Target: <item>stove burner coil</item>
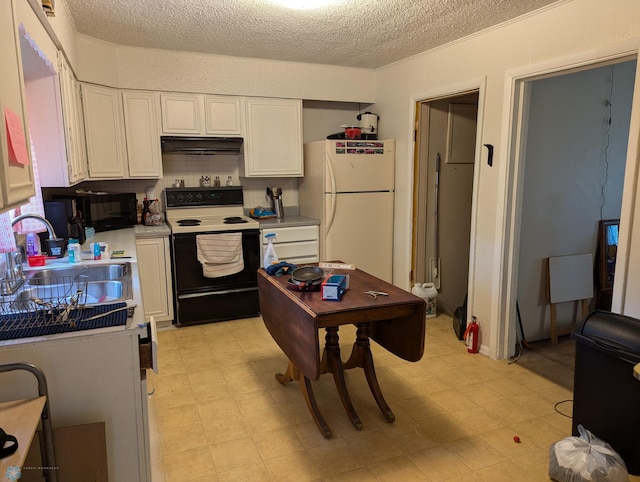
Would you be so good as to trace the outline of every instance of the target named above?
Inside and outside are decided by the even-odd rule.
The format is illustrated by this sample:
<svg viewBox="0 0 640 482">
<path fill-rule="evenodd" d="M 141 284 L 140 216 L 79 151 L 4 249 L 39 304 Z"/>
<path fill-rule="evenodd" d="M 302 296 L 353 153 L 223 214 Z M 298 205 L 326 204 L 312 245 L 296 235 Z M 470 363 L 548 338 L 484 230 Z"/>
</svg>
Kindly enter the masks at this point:
<svg viewBox="0 0 640 482">
<path fill-rule="evenodd" d="M 184 219 L 182 220 L 178 220 L 177 223 L 180 226 L 196 226 L 200 225 L 201 221 L 202 220 L 196 219 Z"/>
<path fill-rule="evenodd" d="M 238 216 L 233 216 L 229 217 L 225 217 L 223 223 L 226 224 L 235 224 L 246 223 L 249 221 Z"/>
</svg>

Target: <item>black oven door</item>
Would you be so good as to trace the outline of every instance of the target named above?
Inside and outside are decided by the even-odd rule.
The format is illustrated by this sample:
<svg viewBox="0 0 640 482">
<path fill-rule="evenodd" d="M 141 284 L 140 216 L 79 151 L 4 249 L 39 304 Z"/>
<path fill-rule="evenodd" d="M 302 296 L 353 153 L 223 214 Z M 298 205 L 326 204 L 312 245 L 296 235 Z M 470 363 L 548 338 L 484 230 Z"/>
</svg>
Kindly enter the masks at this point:
<svg viewBox="0 0 640 482">
<path fill-rule="evenodd" d="M 211 278 L 204 276 L 203 267 L 197 258 L 196 235 L 212 233 L 181 233 L 172 235 L 172 250 L 174 281 L 175 320 L 177 324 L 182 325 L 211 322 L 255 316 L 259 313 L 259 304 L 257 282 L 257 271 L 260 266 L 260 241 L 259 230 L 252 230 L 225 231 L 225 233 L 241 232 L 244 269 L 233 275 Z"/>
<path fill-rule="evenodd" d="M 213 278 L 204 277 L 202 265 L 197 258 L 196 235 L 201 234 L 214 234 L 212 233 L 186 233 L 173 235 L 174 270 L 177 292 L 181 293 L 216 290 L 222 290 L 247 286 L 257 286 L 257 271 L 260 266 L 259 255 L 260 251 L 259 238 L 259 230 L 239 230 L 242 234 L 242 244 L 244 268 L 241 272 L 232 275 Z M 225 233 L 231 233 L 239 231 L 225 231 Z"/>
</svg>

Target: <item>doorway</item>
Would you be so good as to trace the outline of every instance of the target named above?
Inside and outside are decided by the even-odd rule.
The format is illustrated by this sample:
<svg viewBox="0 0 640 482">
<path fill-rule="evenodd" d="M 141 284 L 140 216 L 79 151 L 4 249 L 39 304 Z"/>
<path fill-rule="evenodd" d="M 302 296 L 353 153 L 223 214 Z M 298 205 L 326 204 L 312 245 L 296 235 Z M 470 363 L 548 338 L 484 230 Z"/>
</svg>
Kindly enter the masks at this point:
<svg viewBox="0 0 640 482">
<path fill-rule="evenodd" d="M 452 316 L 456 308 L 463 304 L 469 283 L 469 262 L 477 124 L 479 91 L 475 90 L 451 96 L 418 102 L 416 116 L 417 120 L 416 139 L 412 268 L 412 283 L 433 283 L 438 292 L 438 311 Z"/>
<path fill-rule="evenodd" d="M 619 208 L 624 198 L 625 171 L 636 64 L 635 57 L 626 55 L 570 68 L 514 79 L 514 104 L 509 171 L 507 178 L 509 196 L 505 242 L 503 308 L 505 317 L 504 356 L 509 358 L 516 352 L 522 330 L 517 329 L 516 302 L 520 308 L 525 335 L 528 341 L 549 338 L 549 312 L 542 258 L 590 253 L 595 257 L 599 219 L 619 216 L 621 224 L 625 222 Z M 536 89 L 549 81 L 563 87 L 565 92 L 549 90 L 535 101 Z M 573 317 L 573 302 L 564 308 L 567 324 Z M 557 115 L 537 108 L 549 100 L 548 106 L 556 108 Z M 590 83 L 594 86 L 581 100 L 574 98 L 580 90 L 587 89 Z M 547 130 L 547 141 L 538 136 L 537 129 Z M 558 106 L 570 97 L 574 100 L 558 110 Z M 544 115 L 535 119 L 535 109 Z M 533 257 L 531 249 L 539 250 Z"/>
</svg>

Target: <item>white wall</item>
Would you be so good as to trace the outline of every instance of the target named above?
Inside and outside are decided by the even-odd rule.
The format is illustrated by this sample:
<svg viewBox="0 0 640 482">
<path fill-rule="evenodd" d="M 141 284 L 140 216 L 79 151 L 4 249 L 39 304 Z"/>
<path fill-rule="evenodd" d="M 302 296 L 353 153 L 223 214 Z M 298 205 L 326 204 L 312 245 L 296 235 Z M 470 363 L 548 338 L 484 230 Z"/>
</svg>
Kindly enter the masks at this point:
<svg viewBox="0 0 640 482">
<path fill-rule="evenodd" d="M 225 56 L 121 46 L 117 46 L 78 34 L 76 43 L 78 55 L 78 77 L 83 81 L 109 85 L 117 88 L 238 95 L 372 103 L 374 99 L 375 72 L 370 69 L 355 68 Z"/>
<path fill-rule="evenodd" d="M 507 225 L 505 207 L 508 191 L 508 136 L 510 121 L 510 107 L 512 86 L 509 75 L 528 66 L 543 64 L 569 65 L 581 60 L 598 59 L 618 50 L 636 51 L 640 43 L 640 4 L 634 0 L 617 0 L 613 2 L 598 0 L 576 0 L 562 3 L 471 37 L 377 70 L 375 108 L 389 129 L 384 136 L 397 138 L 395 234 L 394 255 L 394 283 L 408 288 L 411 246 L 413 144 L 412 136 L 415 100 L 455 92 L 484 82 L 480 97 L 479 128 L 479 143 L 495 145 L 493 168 L 486 164 L 486 150 L 482 150 L 477 169 L 476 225 L 472 227 L 472 254 L 470 302 L 470 313 L 477 316 L 481 326 L 482 351 L 492 357 L 505 357 L 503 331 L 505 322 L 501 309 L 504 274 L 504 232 Z"/>
<path fill-rule="evenodd" d="M 549 311 L 546 299 L 546 274 L 541 266 L 546 257 L 591 253 L 595 263 L 598 221 L 620 217 L 633 89 L 636 65 L 635 61 L 601 67 L 532 82 L 526 141 L 525 166 L 518 271 L 518 301 L 524 329 L 528 341 L 550 338 Z M 573 303 L 563 303 L 557 306 L 559 326 L 569 325 L 573 315 Z"/>
</svg>

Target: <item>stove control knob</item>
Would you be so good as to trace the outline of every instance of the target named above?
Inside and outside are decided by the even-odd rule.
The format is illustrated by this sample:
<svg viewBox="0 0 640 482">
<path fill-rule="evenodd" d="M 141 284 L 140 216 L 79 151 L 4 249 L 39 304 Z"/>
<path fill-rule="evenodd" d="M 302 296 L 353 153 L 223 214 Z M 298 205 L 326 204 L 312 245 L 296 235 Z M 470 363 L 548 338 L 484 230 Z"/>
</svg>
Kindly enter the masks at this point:
<svg viewBox="0 0 640 482">
<path fill-rule="evenodd" d="M 185 197 L 186 197 L 187 204 L 188 203 L 192 203 L 193 201 L 193 194 L 191 193 L 187 193 Z"/>
<path fill-rule="evenodd" d="M 196 201 L 201 202 L 203 198 L 203 196 L 201 192 L 197 192 L 195 195 L 195 197 Z"/>
</svg>

